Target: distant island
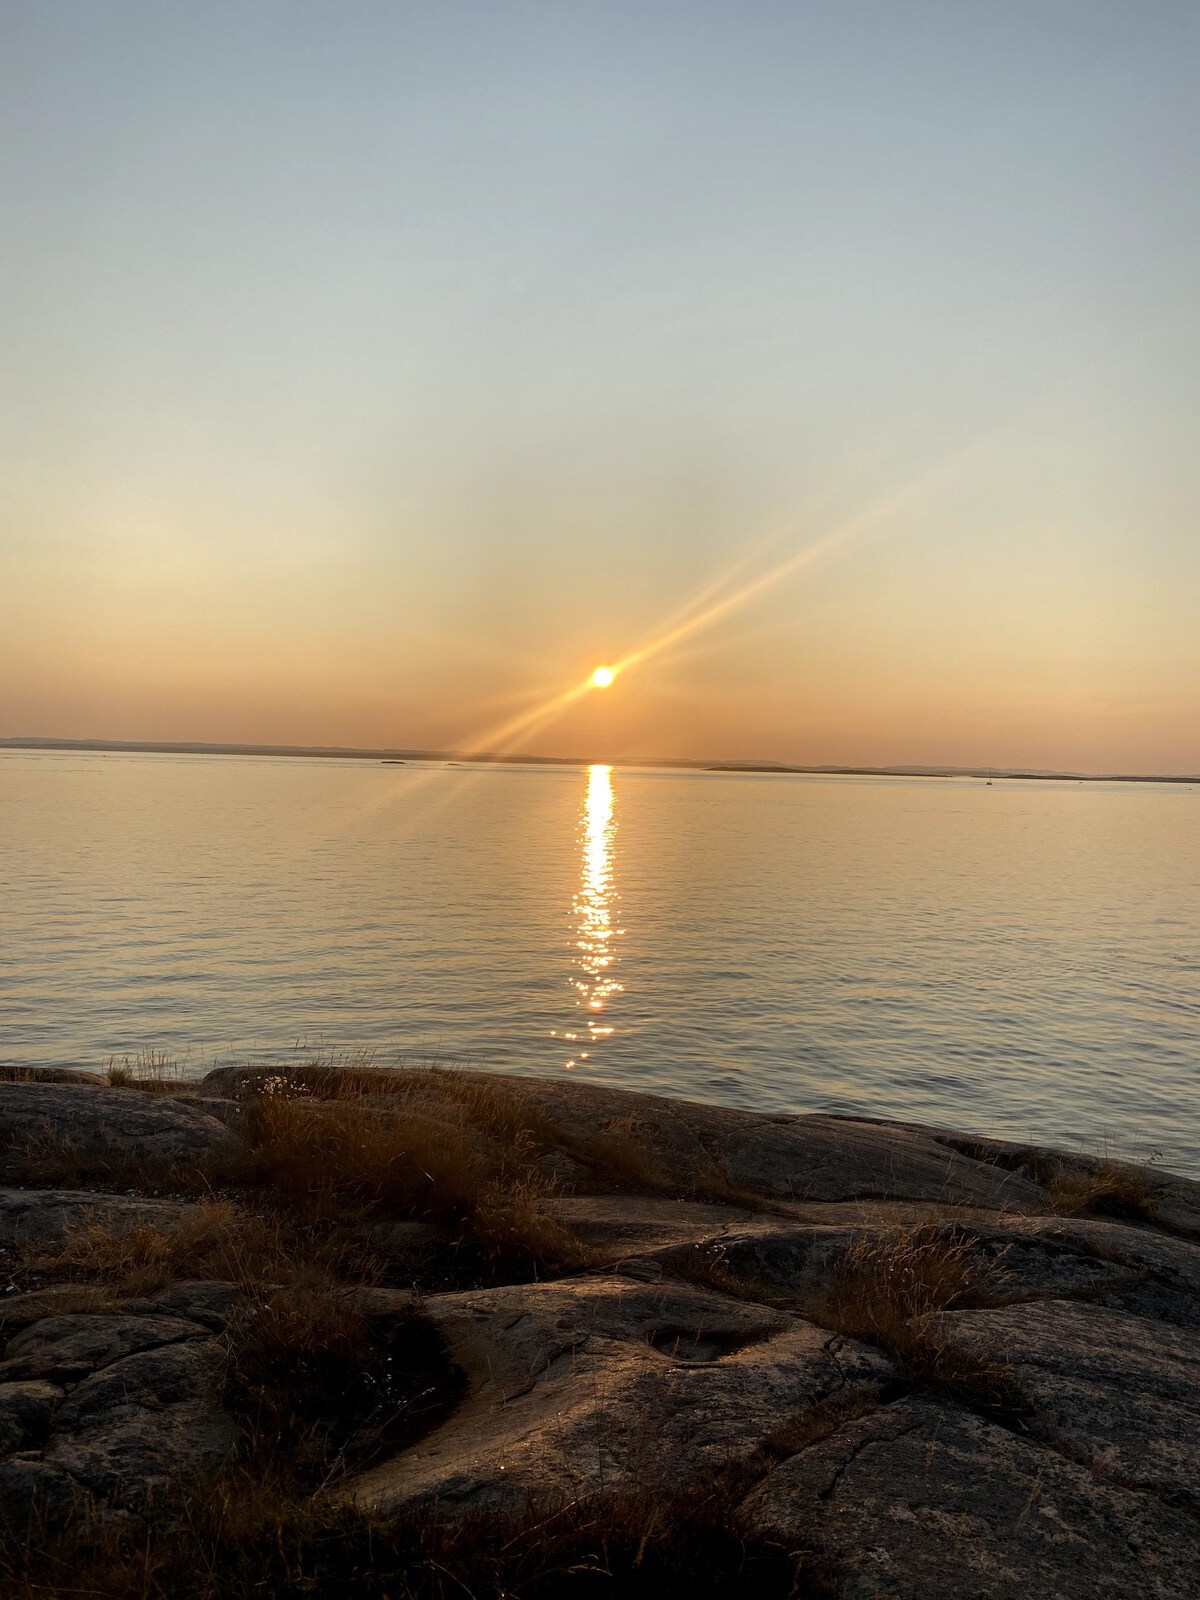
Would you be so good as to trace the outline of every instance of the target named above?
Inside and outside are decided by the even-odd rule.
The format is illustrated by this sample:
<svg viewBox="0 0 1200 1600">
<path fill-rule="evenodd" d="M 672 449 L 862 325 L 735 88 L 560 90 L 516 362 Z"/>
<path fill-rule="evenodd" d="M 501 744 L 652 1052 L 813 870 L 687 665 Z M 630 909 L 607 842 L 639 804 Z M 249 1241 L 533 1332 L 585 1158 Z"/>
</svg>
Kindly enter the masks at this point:
<svg viewBox="0 0 1200 1600">
<path fill-rule="evenodd" d="M 0 738 L 0 749 L 113 753 L 135 753 L 371 760 L 394 764 L 412 761 L 468 763 L 484 765 L 578 767 L 595 764 L 595 757 L 555 756 L 472 751 L 187 742 L 70 739 L 29 736 Z M 1012 780 L 1184 784 L 1200 783 L 1200 774 L 1091 773 L 1021 768 L 935 766 L 915 764 L 886 765 L 795 765 L 766 761 L 725 761 L 656 757 L 607 757 L 602 764 L 623 767 L 752 774 L 1008 779 Z"/>
</svg>

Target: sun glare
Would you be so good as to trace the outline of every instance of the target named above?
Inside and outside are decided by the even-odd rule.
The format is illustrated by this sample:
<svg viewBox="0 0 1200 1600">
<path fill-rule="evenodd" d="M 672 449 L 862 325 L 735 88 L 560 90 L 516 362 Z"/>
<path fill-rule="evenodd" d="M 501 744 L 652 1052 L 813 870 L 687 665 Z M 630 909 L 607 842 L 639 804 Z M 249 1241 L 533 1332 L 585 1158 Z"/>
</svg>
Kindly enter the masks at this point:
<svg viewBox="0 0 1200 1600">
<path fill-rule="evenodd" d="M 591 682 L 594 687 L 605 688 L 611 686 L 615 678 L 615 671 L 609 666 L 601 665 L 596 668 L 591 677 Z"/>
</svg>

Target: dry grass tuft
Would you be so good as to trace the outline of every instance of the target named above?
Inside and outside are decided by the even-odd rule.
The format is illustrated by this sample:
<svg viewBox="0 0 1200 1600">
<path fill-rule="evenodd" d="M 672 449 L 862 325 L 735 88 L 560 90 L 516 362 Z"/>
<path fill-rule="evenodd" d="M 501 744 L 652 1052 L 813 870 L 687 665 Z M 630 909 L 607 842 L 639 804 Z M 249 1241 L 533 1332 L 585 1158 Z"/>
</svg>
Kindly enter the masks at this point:
<svg viewBox="0 0 1200 1600">
<path fill-rule="evenodd" d="M 566 1226 L 548 1213 L 543 1204 L 545 1190 L 535 1181 L 511 1180 L 505 1183 L 494 1183 L 480 1193 L 469 1220 L 473 1234 L 488 1255 L 517 1266 L 517 1270 L 544 1269 L 568 1270 L 592 1264 L 593 1255 Z"/>
<path fill-rule="evenodd" d="M 89 1185 L 202 1199 L 198 1214 L 172 1235 L 149 1228 L 116 1238 L 94 1229 L 73 1242 L 57 1268 L 51 1259 L 38 1260 L 38 1270 L 118 1276 L 137 1271 L 149 1282 L 155 1272 L 182 1274 L 190 1258 L 198 1258 L 193 1276 L 226 1276 L 241 1281 L 276 1270 L 270 1263 L 297 1251 L 302 1262 L 336 1271 L 338 1259 L 359 1280 L 364 1271 L 366 1233 L 374 1223 L 404 1218 L 431 1222 L 471 1249 L 457 1263 L 488 1282 L 503 1274 L 518 1280 L 588 1265 L 591 1254 L 540 1203 L 552 1188 L 537 1164 L 540 1148 L 526 1125 L 493 1098 L 486 1127 L 472 1122 L 457 1105 L 422 1097 L 378 1099 L 346 1094 L 324 1097 L 267 1092 L 242 1099 L 242 1148 L 185 1164 L 150 1164 L 108 1154 L 86 1158 L 68 1142 L 48 1136 L 31 1138 L 4 1154 L 9 1179 L 68 1187 Z M 255 1227 L 247 1214 L 212 1210 L 213 1196 L 239 1200 L 261 1216 Z M 231 1255 L 236 1271 L 225 1271 L 216 1257 Z"/>
<path fill-rule="evenodd" d="M 70 1138 L 48 1129 L 0 1138 L 0 1182 L 40 1187 L 81 1188 L 154 1194 L 207 1194 L 226 1178 L 226 1159 L 206 1160 L 153 1161 L 113 1148 L 84 1152 Z"/>
<path fill-rule="evenodd" d="M 226 1360 L 225 1402 L 243 1426 L 242 1458 L 262 1473 L 294 1486 L 316 1486 L 348 1469 L 365 1465 L 383 1445 L 415 1434 L 414 1419 L 432 1408 L 413 1404 L 422 1394 L 427 1402 L 456 1391 L 435 1333 L 416 1314 L 388 1318 L 386 1349 L 379 1332 L 337 1283 L 314 1270 L 295 1272 L 287 1282 L 255 1287 L 236 1309 L 225 1330 Z"/>
<path fill-rule="evenodd" d="M 401 1216 L 432 1222 L 471 1238 L 496 1269 L 525 1276 L 584 1265 L 588 1255 L 570 1231 L 546 1213 L 540 1203 L 546 1188 L 535 1167 L 536 1150 L 519 1128 L 504 1145 L 463 1119 L 455 1121 L 413 1107 L 383 1108 L 356 1099 L 323 1101 L 266 1096 L 244 1102 L 249 1153 L 240 1182 L 333 1216 L 354 1207 L 360 1217 Z"/>
<path fill-rule="evenodd" d="M 985 1302 L 987 1285 L 999 1268 L 999 1258 L 982 1262 L 974 1250 L 974 1237 L 960 1229 L 927 1223 L 905 1232 L 864 1237 L 849 1249 L 826 1292 L 807 1313 L 821 1325 L 877 1345 L 893 1360 L 900 1380 L 944 1390 L 968 1404 L 995 1414 L 1019 1414 L 1027 1408 L 1008 1368 L 983 1356 L 954 1348 L 929 1322 L 936 1313 Z"/>
<path fill-rule="evenodd" d="M 822 1304 L 828 1314 L 841 1320 L 854 1319 L 859 1337 L 889 1336 L 897 1326 L 908 1324 L 929 1314 L 964 1304 L 994 1268 L 981 1266 L 975 1256 L 973 1236 L 933 1224 L 910 1230 L 864 1236 L 848 1249 Z"/>
<path fill-rule="evenodd" d="M 265 1095 L 288 1098 L 309 1098 L 323 1101 L 371 1099 L 375 1100 L 421 1098 L 435 1082 L 468 1083 L 460 1068 L 442 1066 L 416 1059 L 402 1059 L 380 1064 L 371 1050 L 350 1054 L 316 1054 L 303 1061 L 290 1061 L 274 1066 L 247 1066 L 224 1070 L 223 1093 L 237 1100 L 251 1099 Z"/>
<path fill-rule="evenodd" d="M 323 1498 L 299 1499 L 253 1473 L 232 1475 L 212 1491 L 149 1529 L 97 1519 L 80 1521 L 53 1535 L 35 1530 L 23 1538 L 0 1535 L 0 1575 L 7 1600 L 48 1600 L 72 1593 L 107 1600 L 286 1600 L 302 1594 L 314 1600 L 656 1600 L 679 1593 L 702 1600 L 802 1600 L 812 1592 L 798 1575 L 792 1555 L 744 1537 L 737 1526 L 737 1506 L 746 1488 L 740 1478 L 717 1477 L 689 1491 L 672 1494 L 613 1493 L 557 1502 L 537 1502 L 510 1513 L 462 1512 L 450 1522 L 428 1509 L 386 1521 L 374 1520 Z"/>
<path fill-rule="evenodd" d="M 564 1143 L 568 1153 L 586 1166 L 596 1178 L 617 1189 L 652 1195 L 666 1193 L 670 1188 L 648 1137 L 633 1115 L 612 1122 L 591 1137 Z"/>
<path fill-rule="evenodd" d="M 969 1158 L 1018 1173 L 1047 1191 L 1055 1210 L 1066 1215 L 1088 1214 L 1162 1226 L 1158 1211 L 1164 1188 L 1153 1177 L 1154 1166 L 1161 1158 L 1161 1152 L 1155 1152 L 1141 1163 L 1124 1162 L 1107 1157 L 1070 1156 L 1029 1147 L 993 1145 L 971 1140 L 946 1138 L 945 1142 Z"/>
<path fill-rule="evenodd" d="M 118 1061 L 115 1056 L 110 1058 L 105 1069 L 105 1080 L 110 1087 L 132 1088 L 148 1094 L 172 1095 L 186 1092 L 191 1086 L 185 1078 L 178 1062 L 164 1052 L 151 1048 L 138 1051 L 134 1056 L 125 1055 Z"/>
<path fill-rule="evenodd" d="M 435 1068 L 408 1076 L 413 1091 L 428 1094 L 458 1115 L 464 1115 L 471 1124 L 483 1130 L 501 1146 L 543 1150 L 559 1143 L 560 1135 L 553 1121 L 540 1112 L 520 1091 L 499 1077 L 471 1076 L 445 1068 Z"/>
<path fill-rule="evenodd" d="M 84 1178 L 93 1176 L 96 1164 L 84 1159 L 72 1142 L 47 1131 L 16 1136 L 10 1133 L 0 1138 L 0 1180 L 7 1182 L 35 1183 L 59 1187 L 75 1186 Z"/>
<path fill-rule="evenodd" d="M 616 1120 L 591 1137 L 583 1138 L 565 1132 L 516 1087 L 501 1079 L 441 1067 L 385 1069 L 369 1065 L 349 1066 L 318 1060 L 275 1074 L 262 1074 L 239 1085 L 235 1091 L 247 1106 L 259 1101 L 307 1100 L 402 1110 L 410 1118 L 426 1117 L 458 1127 L 469 1126 L 508 1168 L 528 1174 L 539 1155 L 560 1150 L 587 1167 L 596 1179 L 610 1187 L 655 1195 L 677 1189 L 667 1181 L 647 1133 L 632 1117 Z"/>
<path fill-rule="evenodd" d="M 239 1198 L 305 1227 L 343 1232 L 401 1218 L 432 1222 L 469 1250 L 455 1257 L 455 1275 L 472 1268 L 481 1282 L 562 1273 L 592 1264 L 593 1256 L 541 1203 L 556 1187 L 553 1157 L 563 1153 L 588 1171 L 590 1189 L 698 1198 L 764 1209 L 768 1203 L 736 1190 L 716 1173 L 697 1174 L 691 1182 L 667 1178 L 649 1133 L 632 1118 L 619 1119 L 587 1138 L 561 1131 L 525 1094 L 502 1080 L 440 1068 L 390 1069 L 316 1059 L 277 1073 L 253 1071 L 231 1077 L 229 1089 L 240 1100 L 244 1149 L 187 1163 L 151 1165 L 111 1152 L 85 1156 L 62 1139 L 34 1138 L 4 1154 L 8 1178 L 37 1184 L 96 1185 L 210 1199 L 215 1195 Z M 158 1093 L 174 1092 L 173 1063 L 151 1051 L 110 1067 L 110 1081 Z M 159 1248 L 165 1272 L 186 1245 L 156 1246 L 145 1236 L 135 1241 L 144 1259 L 127 1265 L 149 1275 Z M 88 1267 L 83 1258 L 72 1264 L 80 1273 Z M 302 1257 L 312 1262 L 311 1240 Z"/>
<path fill-rule="evenodd" d="M 315 1103 L 304 1099 L 264 1096 L 246 1101 L 243 1128 L 250 1152 L 241 1180 L 286 1195 L 331 1196 L 339 1200 L 374 1205 L 416 1215 L 452 1214 L 467 1209 L 479 1185 L 480 1170 L 491 1165 L 486 1147 L 470 1130 L 422 1113 L 382 1111 L 368 1105 L 337 1100 Z"/>
<path fill-rule="evenodd" d="M 256 1071 L 232 1080 L 230 1090 L 253 1116 L 262 1116 L 262 1108 L 291 1103 L 316 1104 L 404 1117 L 415 1125 L 422 1121 L 474 1132 L 476 1147 L 486 1147 L 488 1158 L 505 1176 L 526 1185 L 546 1182 L 537 1168 L 538 1158 L 563 1153 L 588 1171 L 590 1186 L 602 1192 L 627 1192 L 708 1200 L 756 1210 L 771 1209 L 769 1202 L 734 1185 L 717 1172 L 698 1172 L 682 1182 L 666 1173 L 648 1130 L 631 1116 L 615 1120 L 588 1137 L 563 1130 L 520 1089 L 506 1080 L 444 1067 L 383 1067 L 318 1058 L 274 1072 Z"/>
<path fill-rule="evenodd" d="M 69 1279 L 110 1286 L 110 1293 L 141 1297 L 181 1280 L 218 1280 L 246 1286 L 278 1281 L 300 1269 L 329 1272 L 349 1266 L 358 1281 L 370 1281 L 379 1272 L 364 1250 L 351 1263 L 347 1243 L 335 1230 L 304 1229 L 291 1219 L 250 1214 L 223 1200 L 186 1206 L 170 1227 L 147 1224 L 123 1230 L 88 1224 L 52 1245 L 30 1246 L 18 1253 L 19 1270 L 43 1279 Z"/>
<path fill-rule="evenodd" d="M 714 1201 L 754 1210 L 772 1209 L 769 1201 L 734 1185 L 717 1172 L 697 1173 L 682 1182 L 667 1175 L 649 1129 L 633 1115 L 615 1119 L 588 1138 L 570 1134 L 530 1102 L 520 1090 L 497 1078 L 490 1079 L 441 1068 L 408 1075 L 419 1087 L 462 1109 L 470 1121 L 503 1145 L 512 1145 L 532 1155 L 562 1152 L 587 1169 L 594 1184 L 601 1190 Z"/>
<path fill-rule="evenodd" d="M 334 1283 L 311 1273 L 299 1273 L 284 1285 L 260 1285 L 235 1313 L 226 1330 L 230 1367 L 229 1390 L 256 1412 L 270 1411 L 273 1426 L 288 1426 L 297 1408 L 306 1413 L 334 1394 L 366 1363 L 370 1345 L 367 1319 Z"/>
<path fill-rule="evenodd" d="M 1161 1191 L 1150 1176 L 1155 1156 L 1139 1166 L 1105 1160 L 1085 1165 L 1066 1161 L 1045 1162 L 1037 1180 L 1050 1194 L 1055 1210 L 1065 1215 L 1089 1214 L 1129 1221 L 1155 1223 Z"/>
</svg>

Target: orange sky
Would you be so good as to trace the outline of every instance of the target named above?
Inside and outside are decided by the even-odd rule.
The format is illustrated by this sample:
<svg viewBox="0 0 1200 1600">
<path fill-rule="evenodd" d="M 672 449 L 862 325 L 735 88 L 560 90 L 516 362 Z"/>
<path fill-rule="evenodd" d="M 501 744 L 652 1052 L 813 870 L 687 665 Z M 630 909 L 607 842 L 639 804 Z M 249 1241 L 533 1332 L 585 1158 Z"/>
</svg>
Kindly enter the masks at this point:
<svg viewBox="0 0 1200 1600">
<path fill-rule="evenodd" d="M 1000 14 L 943 4 L 795 7 L 497 10 L 465 2 L 444 8 L 366 7 L 351 20 L 258 8 L 88 7 L 29 8 L 6 29 L 0 99 L 21 134 L 0 159 L 0 196 L 9 222 L 0 323 L 6 470 L 0 482 L 0 735 L 491 749 L 504 726 L 664 634 L 705 593 L 711 617 L 508 744 L 521 752 L 879 764 L 908 762 L 1169 772 L 1200 771 L 1198 217 L 1183 176 L 1200 157 L 1194 83 L 1200 24 L 1193 7 L 1059 10 L 1017 0 Z"/>
</svg>

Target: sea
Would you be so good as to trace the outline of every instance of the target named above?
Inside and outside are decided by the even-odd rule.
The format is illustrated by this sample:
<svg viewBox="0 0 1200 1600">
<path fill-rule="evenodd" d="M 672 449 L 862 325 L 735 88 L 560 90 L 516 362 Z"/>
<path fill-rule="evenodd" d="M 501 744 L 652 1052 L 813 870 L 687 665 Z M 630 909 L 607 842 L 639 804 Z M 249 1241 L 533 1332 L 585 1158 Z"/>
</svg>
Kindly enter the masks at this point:
<svg viewBox="0 0 1200 1600">
<path fill-rule="evenodd" d="M 1200 1177 L 1200 785 L 733 773 L 627 768 L 386 763 L 374 760 L 6 750 L 0 754 L 0 1063 L 92 1068 L 141 1059 L 193 1077 L 220 1063 L 344 1059 L 468 1066 L 581 1080 L 771 1112 L 817 1111 L 906 1120 L 1146 1161 Z"/>
</svg>

